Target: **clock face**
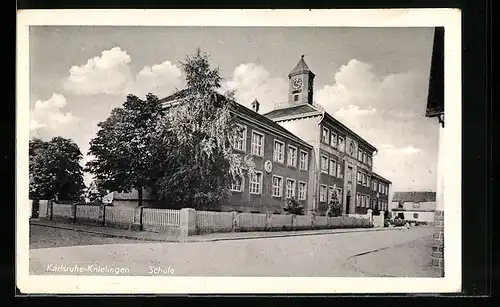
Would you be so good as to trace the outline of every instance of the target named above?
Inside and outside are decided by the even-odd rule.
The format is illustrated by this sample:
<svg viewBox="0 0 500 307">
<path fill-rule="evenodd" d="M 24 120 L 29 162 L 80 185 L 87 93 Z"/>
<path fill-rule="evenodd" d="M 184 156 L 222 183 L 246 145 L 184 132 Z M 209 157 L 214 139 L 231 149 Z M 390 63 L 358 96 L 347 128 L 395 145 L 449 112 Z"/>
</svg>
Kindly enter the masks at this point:
<svg viewBox="0 0 500 307">
<path fill-rule="evenodd" d="M 301 88 L 302 86 L 302 79 L 300 78 L 296 78 L 292 80 L 292 85 L 293 89 L 295 89 L 296 90 Z"/>
</svg>

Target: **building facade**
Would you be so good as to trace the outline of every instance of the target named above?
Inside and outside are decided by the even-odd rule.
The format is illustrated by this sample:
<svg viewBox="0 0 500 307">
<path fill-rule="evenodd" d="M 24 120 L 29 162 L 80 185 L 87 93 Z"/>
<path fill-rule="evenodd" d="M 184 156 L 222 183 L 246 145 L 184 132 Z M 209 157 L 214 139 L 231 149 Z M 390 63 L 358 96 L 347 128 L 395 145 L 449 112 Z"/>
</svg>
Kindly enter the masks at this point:
<svg viewBox="0 0 500 307">
<path fill-rule="evenodd" d="M 434 224 L 434 215 L 436 207 L 436 192 L 424 192 L 414 191 L 412 192 L 395 192 L 392 199 L 393 205 L 391 212 L 391 218 L 399 217 L 405 220 L 411 221 L 424 222 L 430 224 Z"/>
<path fill-rule="evenodd" d="M 234 142 L 233 147 L 234 151 L 242 155 L 250 155 L 255 165 L 255 172 L 232 183 L 230 188 L 231 196 L 218 207 L 212 210 L 263 213 L 275 213 L 279 214 L 283 212 L 283 207 L 288 199 L 294 198 L 306 208 L 310 207 L 312 188 L 309 183 L 312 157 L 312 146 L 278 124 L 258 113 L 260 104 L 256 99 L 251 104 L 252 110 L 236 102 L 231 110 L 241 130 L 239 136 Z M 162 99 L 165 108 L 178 102 L 180 98 L 176 95 Z"/>
<path fill-rule="evenodd" d="M 375 147 L 340 122 L 315 103 L 313 89 L 315 74 L 309 69 L 302 56 L 295 68 L 289 73 L 289 90 L 287 102 L 277 104 L 274 110 L 264 115 L 313 146 L 312 155 L 312 163 L 310 184 L 313 185 L 312 200 L 309 204 L 308 211 L 318 214 L 325 214 L 332 196 L 335 191 L 343 208 L 343 214 L 365 214 L 369 208 L 388 211 L 388 198 L 391 182 L 373 172 L 373 158 L 377 151 Z"/>
</svg>

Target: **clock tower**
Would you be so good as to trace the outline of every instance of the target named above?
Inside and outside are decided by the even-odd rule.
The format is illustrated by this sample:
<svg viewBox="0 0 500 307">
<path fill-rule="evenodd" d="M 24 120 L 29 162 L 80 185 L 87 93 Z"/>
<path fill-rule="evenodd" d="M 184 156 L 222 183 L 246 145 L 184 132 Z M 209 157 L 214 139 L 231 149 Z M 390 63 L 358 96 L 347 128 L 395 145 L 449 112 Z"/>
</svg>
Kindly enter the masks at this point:
<svg viewBox="0 0 500 307">
<path fill-rule="evenodd" d="M 315 74 L 311 72 L 304 60 L 304 55 L 302 55 L 301 59 L 292 71 L 288 74 L 289 82 L 289 95 L 288 100 L 290 104 L 299 104 L 304 103 L 313 104 L 313 83 Z"/>
</svg>

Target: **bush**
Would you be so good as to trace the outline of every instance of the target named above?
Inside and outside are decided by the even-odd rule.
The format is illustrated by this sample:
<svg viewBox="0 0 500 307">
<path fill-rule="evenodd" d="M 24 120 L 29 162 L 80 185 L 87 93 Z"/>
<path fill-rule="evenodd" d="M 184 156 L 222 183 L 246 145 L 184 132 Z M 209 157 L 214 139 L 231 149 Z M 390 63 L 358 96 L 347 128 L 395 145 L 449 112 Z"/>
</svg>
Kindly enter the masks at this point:
<svg viewBox="0 0 500 307">
<path fill-rule="evenodd" d="M 342 215 L 341 212 L 341 208 L 340 203 L 338 199 L 337 194 L 335 191 L 329 204 L 326 214 L 329 217 L 337 217 Z"/>
<path fill-rule="evenodd" d="M 284 211 L 290 214 L 300 215 L 304 215 L 304 206 L 298 202 L 295 198 L 290 198 L 289 200 L 288 198 L 283 208 Z"/>
</svg>

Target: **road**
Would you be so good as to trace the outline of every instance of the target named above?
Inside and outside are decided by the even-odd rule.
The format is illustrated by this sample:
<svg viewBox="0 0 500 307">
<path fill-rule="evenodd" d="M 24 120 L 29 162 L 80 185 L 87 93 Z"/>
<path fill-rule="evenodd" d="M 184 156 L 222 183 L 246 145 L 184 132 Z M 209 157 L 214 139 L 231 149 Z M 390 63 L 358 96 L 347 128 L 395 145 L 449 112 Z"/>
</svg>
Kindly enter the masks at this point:
<svg viewBox="0 0 500 307">
<path fill-rule="evenodd" d="M 236 276 L 247 277 L 251 276 L 296 277 L 355 277 L 378 276 L 413 276 L 418 277 L 432 272 L 423 272 L 419 267 L 426 266 L 430 255 L 429 244 L 433 229 L 429 227 L 417 227 L 409 230 L 397 230 L 273 238 L 207 242 L 175 243 L 127 243 L 84 246 L 74 246 L 30 249 L 30 274 L 109 275 L 145 276 L 156 275 L 195 276 Z M 78 273 L 72 273 L 68 270 L 78 268 Z"/>
</svg>

